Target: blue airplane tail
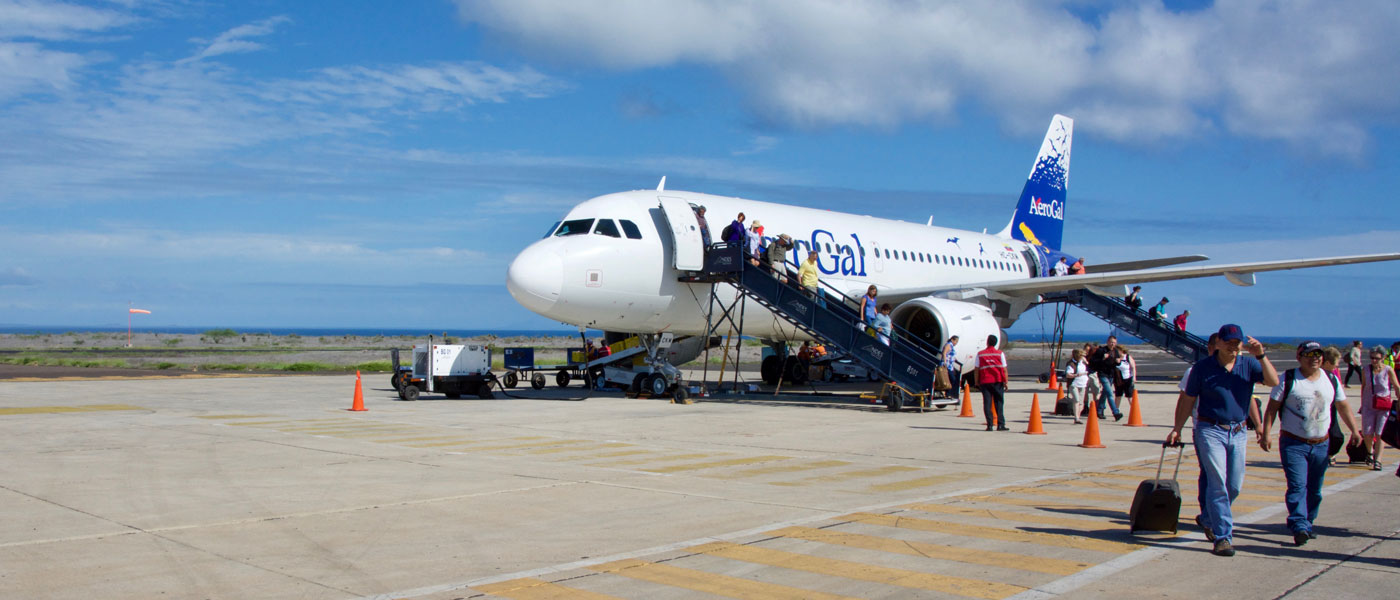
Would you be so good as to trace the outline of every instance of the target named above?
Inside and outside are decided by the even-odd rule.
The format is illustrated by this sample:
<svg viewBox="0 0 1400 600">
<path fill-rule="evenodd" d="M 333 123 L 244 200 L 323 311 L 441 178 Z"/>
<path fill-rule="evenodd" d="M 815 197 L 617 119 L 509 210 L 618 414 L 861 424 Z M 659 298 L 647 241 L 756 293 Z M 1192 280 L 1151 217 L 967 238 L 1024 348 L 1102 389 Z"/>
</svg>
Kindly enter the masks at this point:
<svg viewBox="0 0 1400 600">
<path fill-rule="evenodd" d="M 1047 250 L 1059 250 L 1062 246 L 1062 239 L 1071 149 L 1073 122 L 1071 118 L 1057 114 L 1053 118 L 1031 172 L 1021 194 L 1016 210 L 1010 223 L 1000 236 L 1027 242 Z"/>
</svg>

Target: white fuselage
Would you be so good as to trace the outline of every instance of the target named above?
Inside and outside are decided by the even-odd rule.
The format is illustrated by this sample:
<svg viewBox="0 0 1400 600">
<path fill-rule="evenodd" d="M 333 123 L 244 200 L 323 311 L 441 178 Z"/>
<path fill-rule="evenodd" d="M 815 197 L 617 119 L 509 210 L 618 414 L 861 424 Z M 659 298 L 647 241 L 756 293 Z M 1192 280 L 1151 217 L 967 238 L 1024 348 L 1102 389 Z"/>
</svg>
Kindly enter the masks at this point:
<svg viewBox="0 0 1400 600">
<path fill-rule="evenodd" d="M 746 225 L 761 220 L 769 240 L 788 233 L 796 244 L 788 253 L 788 267 L 795 271 L 811 249 L 816 251 L 822 281 L 855 298 L 873 284 L 879 289 L 954 287 L 958 284 L 1027 279 L 1036 268 L 1030 244 L 991 235 L 845 213 L 679 191 L 643 190 L 606 195 L 583 202 L 570 210 L 563 223 L 595 220 L 591 226 L 574 235 L 559 235 L 555 230 L 520 253 L 510 267 L 507 284 L 512 297 L 530 310 L 563 323 L 619 332 L 706 334 L 711 285 L 677 281 L 684 273 L 673 266 L 674 239 L 668 220 L 659 205 L 660 197 L 676 198 L 707 208 L 707 222 L 712 240 L 718 242 L 721 231 L 742 211 L 747 217 Z M 804 339 L 793 327 L 755 303 L 744 307 L 743 334 L 771 339 Z M 618 238 L 595 231 L 602 219 L 614 221 Z M 722 284 L 715 292 L 726 305 L 735 297 L 734 289 Z M 641 239 L 628 237 L 623 219 L 635 225 Z"/>
</svg>

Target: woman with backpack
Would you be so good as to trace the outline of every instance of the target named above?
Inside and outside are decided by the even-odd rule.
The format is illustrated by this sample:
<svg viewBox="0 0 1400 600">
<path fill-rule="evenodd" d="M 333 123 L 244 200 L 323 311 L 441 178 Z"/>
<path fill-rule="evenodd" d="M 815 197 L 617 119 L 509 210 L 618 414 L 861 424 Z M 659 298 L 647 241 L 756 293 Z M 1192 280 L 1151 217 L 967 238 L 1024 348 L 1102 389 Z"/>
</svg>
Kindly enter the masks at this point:
<svg viewBox="0 0 1400 600">
<path fill-rule="evenodd" d="M 1363 371 L 1361 407 L 1363 439 L 1371 446 L 1371 470 L 1382 470 L 1380 456 L 1383 445 L 1380 435 L 1393 405 L 1396 391 L 1400 389 L 1400 383 L 1393 368 L 1383 363 L 1386 356 L 1385 348 L 1376 345 L 1370 352 L 1371 364 Z"/>
</svg>

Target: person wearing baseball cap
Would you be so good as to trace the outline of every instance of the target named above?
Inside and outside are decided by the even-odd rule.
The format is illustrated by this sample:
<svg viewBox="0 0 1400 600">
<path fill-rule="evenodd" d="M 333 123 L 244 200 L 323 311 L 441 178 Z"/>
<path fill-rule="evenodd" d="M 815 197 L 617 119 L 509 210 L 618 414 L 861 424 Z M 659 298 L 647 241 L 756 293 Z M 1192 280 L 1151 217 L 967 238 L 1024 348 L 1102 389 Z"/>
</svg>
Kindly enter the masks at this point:
<svg viewBox="0 0 1400 600">
<path fill-rule="evenodd" d="M 1313 526 L 1317 518 L 1324 475 L 1329 463 L 1329 432 L 1332 418 L 1339 417 L 1351 432 L 1350 445 L 1360 445 L 1362 440 L 1339 379 L 1322 368 L 1324 353 L 1322 345 L 1315 341 L 1305 341 L 1297 347 L 1298 368 L 1286 371 L 1282 383 L 1273 388 L 1260 430 L 1259 444 L 1264 451 L 1270 451 L 1269 433 L 1276 414 L 1280 419 L 1279 452 L 1287 483 L 1284 502 L 1288 510 L 1287 525 L 1293 534 L 1295 546 L 1302 546 L 1315 537 Z"/>
<path fill-rule="evenodd" d="M 1238 324 L 1225 324 L 1217 332 L 1217 349 L 1214 354 L 1199 361 L 1192 366 L 1185 390 L 1179 397 L 1173 428 L 1165 440 L 1168 445 L 1181 444 L 1181 432 L 1187 419 L 1195 412 L 1193 438 L 1204 491 L 1199 494 L 1201 513 L 1196 520 L 1214 546 L 1212 553 L 1220 556 L 1233 556 L 1235 552 L 1232 544 L 1233 524 L 1231 505 L 1240 492 L 1245 472 L 1246 421 L 1251 418 L 1259 422 L 1258 409 L 1252 400 L 1254 385 L 1261 383 L 1273 388 L 1279 384 L 1278 375 L 1265 353 L 1264 345 L 1252 337 L 1246 337 Z"/>
</svg>

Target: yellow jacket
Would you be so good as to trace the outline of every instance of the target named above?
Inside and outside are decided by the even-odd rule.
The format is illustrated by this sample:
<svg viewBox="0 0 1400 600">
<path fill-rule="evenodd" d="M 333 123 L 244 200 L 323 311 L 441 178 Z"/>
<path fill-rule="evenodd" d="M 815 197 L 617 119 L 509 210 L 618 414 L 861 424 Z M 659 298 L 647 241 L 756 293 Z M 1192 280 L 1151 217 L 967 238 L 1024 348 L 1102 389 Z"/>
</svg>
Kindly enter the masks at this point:
<svg viewBox="0 0 1400 600">
<path fill-rule="evenodd" d="M 800 283 L 803 287 L 814 288 L 818 285 L 818 269 L 815 261 L 804 261 L 800 267 L 798 273 Z"/>
</svg>

